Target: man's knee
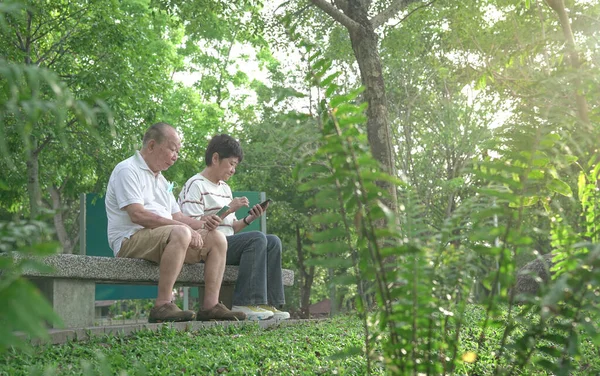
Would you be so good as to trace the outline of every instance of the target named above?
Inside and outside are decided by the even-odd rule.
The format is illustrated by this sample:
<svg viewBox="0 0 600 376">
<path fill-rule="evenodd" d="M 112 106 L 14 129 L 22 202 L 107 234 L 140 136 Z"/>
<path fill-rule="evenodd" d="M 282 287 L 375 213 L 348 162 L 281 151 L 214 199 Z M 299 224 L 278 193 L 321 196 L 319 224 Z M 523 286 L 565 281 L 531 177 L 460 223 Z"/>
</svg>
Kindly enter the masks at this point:
<svg viewBox="0 0 600 376">
<path fill-rule="evenodd" d="M 227 249 L 227 240 L 224 234 L 219 231 L 209 231 L 206 237 L 206 244 L 205 244 L 207 247 L 216 249 L 221 250 L 225 252 Z"/>
<path fill-rule="evenodd" d="M 187 226 L 183 226 L 179 225 L 180 226 L 173 226 L 169 238 L 168 243 L 172 243 L 176 242 L 182 244 L 184 251 L 188 246 L 190 244 L 192 235 L 190 230 Z"/>
</svg>

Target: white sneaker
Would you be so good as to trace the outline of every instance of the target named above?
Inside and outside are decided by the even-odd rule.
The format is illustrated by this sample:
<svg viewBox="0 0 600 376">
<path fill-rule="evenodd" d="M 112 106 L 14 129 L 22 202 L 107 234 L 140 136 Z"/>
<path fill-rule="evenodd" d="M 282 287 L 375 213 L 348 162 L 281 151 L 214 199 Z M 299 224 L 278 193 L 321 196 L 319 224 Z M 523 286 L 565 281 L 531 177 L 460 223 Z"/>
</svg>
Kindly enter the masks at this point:
<svg viewBox="0 0 600 376">
<path fill-rule="evenodd" d="M 291 315 L 287 312 L 281 311 L 276 308 L 272 306 L 266 305 L 259 305 L 258 307 L 265 310 L 273 312 L 274 316 L 272 317 L 277 320 L 282 320 L 289 319 Z"/>
<path fill-rule="evenodd" d="M 258 306 L 237 306 L 233 305 L 231 311 L 234 312 L 242 312 L 246 314 L 247 320 L 251 320 L 255 321 L 260 320 L 266 320 L 272 318 L 275 314 L 271 311 L 263 309 Z"/>
</svg>

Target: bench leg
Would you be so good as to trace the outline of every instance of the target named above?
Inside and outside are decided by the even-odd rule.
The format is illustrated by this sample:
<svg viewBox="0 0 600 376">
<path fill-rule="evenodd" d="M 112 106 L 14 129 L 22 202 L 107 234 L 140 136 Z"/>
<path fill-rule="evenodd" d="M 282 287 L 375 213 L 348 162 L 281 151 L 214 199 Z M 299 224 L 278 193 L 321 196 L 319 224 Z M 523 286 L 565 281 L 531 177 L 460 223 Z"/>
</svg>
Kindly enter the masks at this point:
<svg viewBox="0 0 600 376">
<path fill-rule="evenodd" d="M 223 284 L 220 289 L 220 291 L 219 298 L 221 302 L 230 309 L 232 308 L 233 297 L 234 289 L 235 285 L 227 285 Z"/>
<path fill-rule="evenodd" d="M 90 281 L 59 279 L 36 279 L 32 281 L 40 290 L 44 296 L 48 299 L 54 310 L 63 321 L 65 327 L 70 328 L 79 328 L 93 326 L 95 311 L 94 301 L 95 299 L 95 282 Z"/>
<path fill-rule="evenodd" d="M 232 305 L 234 288 L 236 286 L 229 284 L 223 284 L 220 289 L 219 297 L 219 301 L 221 302 L 231 310 Z M 204 294 L 204 286 L 200 286 L 198 289 L 199 305 L 201 308 L 203 304 Z"/>
</svg>

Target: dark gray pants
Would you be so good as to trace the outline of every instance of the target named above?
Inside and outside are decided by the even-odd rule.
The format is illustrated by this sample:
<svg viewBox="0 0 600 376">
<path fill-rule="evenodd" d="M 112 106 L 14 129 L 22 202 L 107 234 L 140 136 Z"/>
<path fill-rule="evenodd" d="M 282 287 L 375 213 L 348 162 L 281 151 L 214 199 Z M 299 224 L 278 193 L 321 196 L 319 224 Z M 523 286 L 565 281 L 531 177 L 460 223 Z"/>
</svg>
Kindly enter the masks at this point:
<svg viewBox="0 0 600 376">
<path fill-rule="evenodd" d="M 233 296 L 233 305 L 242 306 L 268 304 L 277 307 L 285 303 L 284 288 L 283 286 L 281 260 L 282 247 L 280 239 L 274 235 L 266 235 L 258 231 L 251 231 L 227 236 L 228 245 L 226 263 L 228 265 L 239 265 L 239 272 Z"/>
</svg>

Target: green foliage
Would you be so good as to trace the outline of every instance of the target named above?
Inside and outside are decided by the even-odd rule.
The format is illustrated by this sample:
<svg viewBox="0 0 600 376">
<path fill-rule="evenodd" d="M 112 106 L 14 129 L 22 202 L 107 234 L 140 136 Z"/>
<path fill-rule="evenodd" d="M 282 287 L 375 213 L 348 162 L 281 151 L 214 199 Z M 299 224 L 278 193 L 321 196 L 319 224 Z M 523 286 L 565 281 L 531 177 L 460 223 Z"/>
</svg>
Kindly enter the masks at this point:
<svg viewBox="0 0 600 376">
<path fill-rule="evenodd" d="M 16 336 L 15 332 L 19 331 L 33 338 L 48 338 L 47 323 L 60 324 L 60 319 L 53 311 L 52 307 L 33 284 L 20 276 L 25 269 L 31 270 L 46 271 L 47 267 L 35 261 L 31 256 L 43 256 L 56 253 L 59 245 L 49 240 L 51 232 L 43 221 L 24 222 L 2 222 L 0 225 L 0 298 L 3 303 L 0 308 L 0 354 L 13 346 L 24 347 L 25 343 L 22 338 Z"/>
<path fill-rule="evenodd" d="M 44 68 L 23 62 L 15 63 L 1 58 L 0 63 L 0 146 L 2 152 L 0 163 L 3 167 L 3 174 L 0 178 L 0 187 L 3 211 L 7 209 L 6 200 L 11 201 L 25 190 L 24 184 L 16 188 L 12 176 L 23 179 L 23 173 L 10 175 L 23 160 L 14 157 L 15 149 L 26 156 L 36 155 L 39 151 L 39 145 L 33 141 L 41 123 L 46 125 L 47 136 L 65 147 L 69 116 L 95 136 L 92 129 L 98 115 L 105 107 L 98 101 L 95 108 L 82 101 L 76 100 L 72 92 L 61 82 L 56 74 Z M 47 217 L 41 216 L 39 220 L 24 221 L 17 219 L 10 221 L 0 220 L 0 298 L 3 303 L 0 307 L 0 352 L 4 352 L 9 346 L 24 346 L 23 340 L 16 336 L 16 331 L 33 338 L 47 338 L 47 323 L 60 324 L 60 320 L 35 286 L 21 276 L 24 269 L 45 270 L 32 256 L 43 256 L 58 252 L 58 245 L 52 239 L 54 232 L 46 225 Z M 0 32 L 5 35 L 9 23 L 18 22 L 26 9 L 32 14 L 31 10 L 19 3 L 9 2 L 0 5 Z"/>
<path fill-rule="evenodd" d="M 174 88 L 171 78 L 174 68 L 182 63 L 176 47 L 183 35 L 169 16 L 150 7 L 149 2 L 131 1 L 115 2 L 108 0 L 91 3 L 76 1 L 37 2 L 23 1 L 8 2 L 20 6 L 5 17 L 6 23 L 0 30 L 0 47 L 9 66 L 18 66 L 22 73 L 1 83 L 0 95 L 11 107 L 2 112 L 3 138 L 7 147 L 1 149 L 8 154 L 0 161 L 3 173 L 0 179 L 7 183 L 12 194 L 0 197 L 3 209 L 12 215 L 34 217 L 44 209 L 55 211 L 54 223 L 57 235 L 65 252 L 73 252 L 77 244 L 78 227 L 79 193 L 102 192 L 115 164 L 138 147 L 142 130 L 155 120 L 164 97 L 170 98 Z M 31 116 L 26 123 L 22 116 Z"/>
<path fill-rule="evenodd" d="M 474 196 L 462 198 L 439 229 L 432 229 L 422 219 L 423 207 L 410 187 L 384 175 L 369 153 L 364 132 L 364 107 L 356 103 L 359 91 L 340 93 L 335 81 L 338 74 L 330 69 L 333 65 L 315 45 L 307 41 L 291 26 L 291 35 L 305 50 L 311 69 L 308 79 L 323 96 L 315 121 L 320 125 L 321 137 L 318 150 L 299 167 L 297 177 L 302 183 L 300 189 L 313 194 L 306 204 L 318 211 L 310 220 L 316 225 L 314 253 L 321 255 L 316 263 L 326 266 L 352 269 L 357 290 L 356 306 L 365 323 L 365 356 L 376 360 L 374 343 L 380 340 L 387 371 L 400 374 L 452 374 L 459 369 L 488 374 L 527 373 L 539 367 L 555 374 L 568 374 L 574 371 L 574 360 L 582 356 L 580 342 L 597 342 L 598 329 L 593 320 L 598 314 L 597 300 L 598 246 L 583 239 L 597 235 L 595 224 L 598 200 L 595 186 L 597 175 L 595 160 L 590 162 L 591 170 L 579 179 L 579 193 L 586 225 L 583 238 L 568 230 L 569 242 L 563 242 L 563 263 L 556 279 L 536 297 L 529 297 L 523 309 L 516 307 L 510 290 L 514 283 L 520 254 L 532 254 L 534 241 L 528 223 L 529 211 L 543 207 L 552 218 L 567 220 L 559 204 L 575 195 L 570 170 L 579 157 L 564 146 L 577 142 L 567 121 L 561 129 L 528 115 L 499 129 L 496 140 L 487 142 L 484 156 L 472 158 L 472 167 L 463 164 L 464 175 L 477 182 Z M 465 314 L 473 296 L 473 280 L 480 282 L 489 292 L 482 300 L 484 310 L 478 323 L 466 326 Z M 380 203 L 386 193 L 377 182 L 391 181 L 405 193 L 398 218 Z M 465 351 L 463 337 L 475 329 L 480 330 L 472 349 Z M 372 312 L 367 309 L 369 292 L 374 294 L 377 308 Z M 492 328 L 499 328 L 499 335 L 492 340 L 485 335 Z M 489 362 L 476 359 L 492 352 L 495 358 Z M 492 263 L 486 269 L 482 259 Z M 339 283 L 350 283 L 350 278 Z"/>
<path fill-rule="evenodd" d="M 1 103 L 0 112 L 0 149 L 3 156 L 12 167 L 12 160 L 9 153 L 13 146 L 7 143 L 7 133 L 17 132 L 24 153 L 31 153 L 36 146 L 31 144 L 31 136 L 34 126 L 42 120 L 47 126 L 52 126 L 52 136 L 64 141 L 67 123 L 67 116 L 70 111 L 82 123 L 91 122 L 96 118 L 98 111 L 82 101 L 77 101 L 64 83 L 60 81 L 55 73 L 46 69 L 0 60 Z M 12 126 L 15 122 L 21 126 Z M 97 105 L 102 105 L 99 101 Z"/>
</svg>

